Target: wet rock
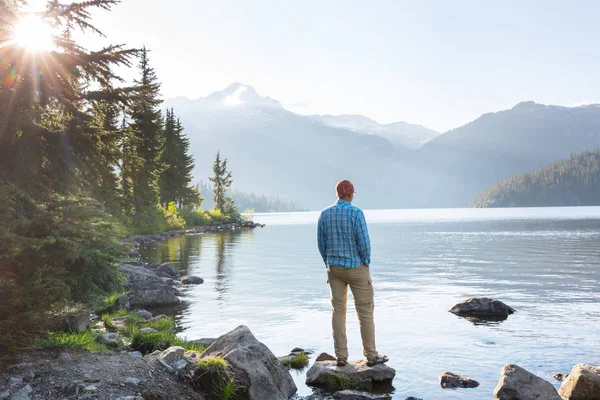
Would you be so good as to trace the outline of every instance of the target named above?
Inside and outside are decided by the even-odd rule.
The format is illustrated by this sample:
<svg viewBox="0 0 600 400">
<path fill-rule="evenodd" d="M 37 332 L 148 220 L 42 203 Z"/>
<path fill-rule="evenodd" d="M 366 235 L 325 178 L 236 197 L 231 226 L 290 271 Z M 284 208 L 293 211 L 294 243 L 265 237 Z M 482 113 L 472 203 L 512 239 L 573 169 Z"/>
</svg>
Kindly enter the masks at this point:
<svg viewBox="0 0 600 400">
<path fill-rule="evenodd" d="M 559 374 L 554 374 L 553 376 L 557 381 L 561 381 L 561 382 L 569 376 L 569 374 L 565 374 L 557 373 Z"/>
<path fill-rule="evenodd" d="M 453 306 L 449 311 L 457 315 L 464 316 L 486 317 L 497 318 L 506 317 L 516 311 L 499 300 L 486 297 L 471 297 Z"/>
<path fill-rule="evenodd" d="M 178 279 L 180 275 L 178 271 L 172 264 L 168 263 L 162 263 L 156 268 L 154 272 L 159 276 L 164 277 L 175 279 Z"/>
<path fill-rule="evenodd" d="M 502 368 L 500 380 L 494 391 L 494 400 L 562 400 L 558 393 L 552 384 L 520 367 L 514 364 L 508 364 Z"/>
<path fill-rule="evenodd" d="M 58 359 L 62 362 L 68 362 L 72 361 L 72 358 L 69 353 L 63 352 L 62 352 L 58 355 Z"/>
<path fill-rule="evenodd" d="M 106 333 L 108 334 L 99 335 L 96 340 L 100 343 L 110 347 L 119 347 L 123 345 L 122 337 L 116 333 Z"/>
<path fill-rule="evenodd" d="M 153 316 L 153 314 L 148 311 L 142 309 L 134 311 L 134 315 L 135 315 L 144 319 L 144 320 L 148 320 L 152 318 Z"/>
<path fill-rule="evenodd" d="M 143 334 L 147 334 L 158 333 L 158 331 L 156 329 L 148 327 L 147 327 L 139 330 L 139 332 Z"/>
<path fill-rule="evenodd" d="M 328 354 L 328 353 L 323 352 L 317 357 L 315 361 L 317 362 L 324 361 L 337 361 L 336 357 L 333 356 Z"/>
<path fill-rule="evenodd" d="M 143 307 L 162 306 L 179 305 L 180 301 L 176 294 L 177 293 L 174 288 L 167 284 L 155 273 L 147 268 L 125 264 L 119 267 L 126 277 L 127 281 L 126 288 L 131 292 L 127 295 L 131 307 Z"/>
<path fill-rule="evenodd" d="M 474 388 L 479 386 L 478 382 L 472 379 L 462 376 L 457 375 L 451 372 L 442 372 L 439 377 L 440 385 L 443 389 L 467 388 Z"/>
<path fill-rule="evenodd" d="M 344 391 L 339 391 L 334 394 L 334 398 L 342 400 L 388 400 L 392 398 L 389 395 L 373 394 L 352 390 L 342 390 Z"/>
<path fill-rule="evenodd" d="M 583 364 L 575 365 L 566 379 L 560 387 L 559 393 L 563 399 L 574 400 L 600 400 L 600 367 Z"/>
<path fill-rule="evenodd" d="M 328 360 L 326 361 L 315 361 L 312 367 L 307 371 L 306 384 L 312 386 L 330 386 L 331 382 L 335 382 L 340 375 L 342 375 L 351 380 L 362 384 L 369 383 L 391 383 L 395 375 L 395 370 L 384 364 L 379 364 L 371 367 L 367 366 L 367 360 L 349 361 L 347 365 L 343 367 L 337 367 L 335 360 Z"/>
<path fill-rule="evenodd" d="M 258 341 L 246 326 L 240 326 L 234 330 L 218 338 L 200 357 L 201 359 L 209 357 L 221 357 L 226 360 L 237 384 L 246 388 L 245 398 L 255 400 L 287 400 L 298 390 L 289 372 L 278 362 L 273 354 L 265 345 Z"/>
<path fill-rule="evenodd" d="M 204 281 L 202 278 L 195 276 L 187 276 L 183 278 L 182 278 L 181 282 L 185 285 L 196 285 L 204 283 Z"/>
</svg>

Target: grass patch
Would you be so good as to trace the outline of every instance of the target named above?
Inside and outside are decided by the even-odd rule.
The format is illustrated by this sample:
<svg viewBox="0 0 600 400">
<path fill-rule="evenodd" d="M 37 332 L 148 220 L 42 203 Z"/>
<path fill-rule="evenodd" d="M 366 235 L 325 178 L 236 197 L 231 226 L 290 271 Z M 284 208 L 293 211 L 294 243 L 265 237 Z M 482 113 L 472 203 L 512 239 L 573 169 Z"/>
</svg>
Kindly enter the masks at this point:
<svg viewBox="0 0 600 400">
<path fill-rule="evenodd" d="M 283 359 L 282 364 L 286 367 L 290 367 L 294 369 L 298 369 L 300 370 L 306 368 L 309 364 L 309 358 L 307 354 L 303 352 L 301 352 L 293 357 L 292 359 Z"/>
<path fill-rule="evenodd" d="M 131 347 L 134 350 L 140 351 L 143 355 L 153 352 L 157 350 L 164 350 L 172 346 L 175 338 L 160 332 L 156 333 L 145 333 L 137 332 L 132 336 Z"/>
<path fill-rule="evenodd" d="M 348 389 L 355 390 L 363 388 L 365 386 L 360 381 L 355 378 L 349 376 L 344 374 L 334 373 L 327 376 L 327 381 L 328 387 L 332 388 L 345 390 Z"/>
<path fill-rule="evenodd" d="M 40 339 L 38 343 L 44 349 L 58 350 L 83 349 L 98 352 L 108 352 L 107 347 L 100 343 L 96 342 L 97 335 L 90 331 L 82 331 L 80 332 L 51 332 L 45 337 Z"/>
<path fill-rule="evenodd" d="M 121 258 L 117 261 L 120 263 L 135 263 L 139 260 L 137 258 L 129 257 L 123 257 L 125 258 Z"/>
<path fill-rule="evenodd" d="M 240 389 L 232 378 L 227 373 L 228 364 L 226 360 L 218 357 L 208 357 L 198 361 L 192 384 L 196 387 L 201 389 L 208 400 L 230 400 L 238 393 Z"/>
<path fill-rule="evenodd" d="M 221 386 L 220 391 L 220 396 L 219 400 L 229 400 L 234 398 L 234 397 L 238 392 L 240 388 L 237 386 L 232 378 L 230 378 Z"/>
<path fill-rule="evenodd" d="M 204 351 L 207 347 L 203 345 L 190 342 L 184 339 L 179 339 L 179 338 L 175 341 L 174 345 L 183 347 L 186 351 L 192 351 L 200 353 L 204 352 Z"/>
</svg>

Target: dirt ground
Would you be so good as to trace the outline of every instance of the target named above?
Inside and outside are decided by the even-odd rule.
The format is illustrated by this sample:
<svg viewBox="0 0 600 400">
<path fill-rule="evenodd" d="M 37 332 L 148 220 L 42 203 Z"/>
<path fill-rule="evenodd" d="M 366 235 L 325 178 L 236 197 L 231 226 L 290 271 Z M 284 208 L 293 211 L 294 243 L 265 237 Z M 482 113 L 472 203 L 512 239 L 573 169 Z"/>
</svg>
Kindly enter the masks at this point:
<svg viewBox="0 0 600 400">
<path fill-rule="evenodd" d="M 0 355 L 0 399 L 7 395 L 7 389 L 12 395 L 28 385 L 32 390 L 25 399 L 92 399 L 111 400 L 131 396 L 126 400 L 166 400 L 177 399 L 204 400 L 201 395 L 172 375 L 161 369 L 154 368 L 137 353 L 101 354 L 82 350 L 60 353 L 42 350 L 30 350 L 8 355 Z"/>
</svg>

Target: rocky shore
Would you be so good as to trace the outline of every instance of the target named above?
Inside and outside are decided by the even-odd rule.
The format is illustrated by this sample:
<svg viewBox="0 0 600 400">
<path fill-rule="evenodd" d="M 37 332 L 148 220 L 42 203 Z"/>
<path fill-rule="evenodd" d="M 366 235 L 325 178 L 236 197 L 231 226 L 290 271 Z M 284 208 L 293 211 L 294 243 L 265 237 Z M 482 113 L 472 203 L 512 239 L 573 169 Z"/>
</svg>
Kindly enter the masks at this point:
<svg viewBox="0 0 600 400">
<path fill-rule="evenodd" d="M 364 360 L 350 361 L 345 367 L 337 367 L 335 357 L 325 353 L 318 355 L 306 373 L 306 384 L 314 389 L 313 395 L 302 397 L 296 395 L 297 389 L 289 369 L 299 354 L 308 364 L 309 351 L 295 347 L 289 355 L 278 358 L 262 343 L 257 340 L 247 326 L 241 326 L 217 338 L 204 338 L 189 341 L 186 348 L 176 345 L 143 354 L 135 350 L 131 337 L 121 336 L 133 319 L 144 324 L 161 323 L 165 316 L 155 316 L 146 309 L 180 304 L 180 285 L 203 284 L 202 277 L 182 276 L 170 263 L 148 264 L 140 258 L 139 247 L 176 236 L 223 232 L 229 230 L 252 229 L 263 225 L 247 223 L 243 224 L 220 224 L 188 230 L 126 239 L 125 243 L 130 244 L 129 261 L 119 266 L 126 279 L 127 292 L 116 300 L 115 308 L 127 311 L 128 315 L 107 319 L 85 313 L 71 316 L 62 325 L 73 331 L 96 331 L 98 343 L 111 351 L 101 353 L 84 350 L 61 350 L 25 349 L 10 355 L 0 355 L 0 400 L 77 399 L 136 400 L 196 399 L 203 400 L 388 400 L 394 391 L 392 384 L 396 371 L 389 365 L 367 366 Z M 556 374 L 564 381 L 558 392 L 552 384 L 516 365 L 510 364 L 503 367 L 498 384 L 493 393 L 493 400 L 600 400 L 600 368 L 583 364 L 576 365 L 569 374 Z M 450 308 L 450 312 L 471 321 L 480 321 L 504 319 L 517 311 L 498 300 L 484 297 L 467 299 Z M 480 385 L 476 380 L 444 370 L 439 377 L 441 389 L 469 390 Z M 159 334 L 155 328 L 143 327 L 138 332 L 150 335 Z M 409 396 L 406 400 L 427 400 Z"/>
</svg>

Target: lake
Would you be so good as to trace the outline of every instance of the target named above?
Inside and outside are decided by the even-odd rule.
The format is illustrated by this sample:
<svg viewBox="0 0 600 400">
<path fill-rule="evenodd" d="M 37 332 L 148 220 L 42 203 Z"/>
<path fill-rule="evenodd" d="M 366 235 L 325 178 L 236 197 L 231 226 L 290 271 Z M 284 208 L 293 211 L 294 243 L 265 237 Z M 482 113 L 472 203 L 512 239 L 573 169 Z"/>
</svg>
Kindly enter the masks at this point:
<svg viewBox="0 0 600 400">
<path fill-rule="evenodd" d="M 560 387 L 552 377 L 553 373 L 568 373 L 576 363 L 600 364 L 600 207 L 563 208 L 408 210 L 365 211 L 372 242 L 372 274 L 375 290 L 375 318 L 378 351 L 390 357 L 389 365 L 396 369 L 393 399 L 415 396 L 428 400 L 469 399 L 491 399 L 503 365 L 513 362 Z M 222 234 L 173 238 L 143 250 L 147 262 L 171 262 L 182 271 L 205 278 L 205 284 L 185 289 L 185 304 L 178 313 L 178 322 L 186 338 L 215 337 L 244 324 L 278 356 L 286 355 L 295 346 L 333 354 L 331 331 L 331 308 L 325 268 L 316 247 L 316 224 L 319 213 L 255 214 L 255 221 L 265 223 L 267 227 Z M 496 297 L 516 309 L 517 313 L 498 323 L 476 324 L 447 312 L 450 307 L 464 298 L 478 295 Z M 443 390 L 439 385 L 437 376 L 445 369 L 480 381 L 477 389 Z M 363 358 L 358 324 L 350 294 L 348 312 L 348 339 L 351 360 Z M 312 390 L 304 385 L 305 373 L 292 372 L 301 396 L 310 394 Z"/>
</svg>

